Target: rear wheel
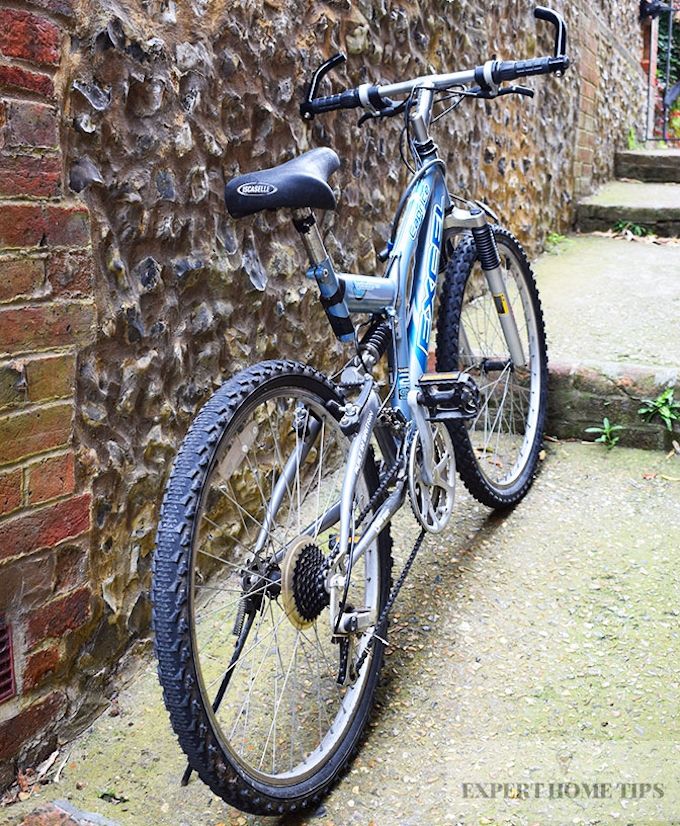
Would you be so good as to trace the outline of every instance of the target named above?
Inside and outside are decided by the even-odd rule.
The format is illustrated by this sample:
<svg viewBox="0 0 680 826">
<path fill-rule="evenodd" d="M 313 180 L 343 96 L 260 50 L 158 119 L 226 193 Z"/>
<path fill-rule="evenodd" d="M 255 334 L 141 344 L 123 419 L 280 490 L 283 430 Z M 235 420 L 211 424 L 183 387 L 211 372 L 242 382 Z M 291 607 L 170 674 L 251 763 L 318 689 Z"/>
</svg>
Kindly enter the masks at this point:
<svg viewBox="0 0 680 826">
<path fill-rule="evenodd" d="M 520 501 L 530 488 L 536 471 L 543 437 L 547 405 L 547 352 L 543 317 L 534 277 L 526 255 L 516 238 L 508 231 L 495 226 L 493 230 L 498 247 L 505 284 L 506 299 L 514 315 L 526 361 L 523 367 L 514 366 L 500 323 L 495 301 L 481 267 L 474 238 L 467 235 L 457 246 L 446 270 L 439 313 L 436 352 L 437 371 L 465 370 L 475 379 L 480 391 L 480 411 L 476 418 L 467 423 L 449 422 L 459 473 L 468 489 L 479 502 L 494 508 L 510 507 Z"/>
<path fill-rule="evenodd" d="M 336 388 L 318 372 L 293 362 L 265 362 L 236 375 L 211 398 L 191 426 L 174 465 L 163 504 L 154 567 L 154 616 L 159 672 L 173 726 L 192 767 L 213 790 L 233 806 L 259 814 L 287 813 L 311 804 L 327 792 L 351 758 L 368 717 L 383 655 L 383 644 L 376 640 L 360 671 L 340 686 L 339 673 L 347 674 L 367 644 L 372 628 L 350 635 L 349 644 L 340 645 L 333 640 L 322 566 L 334 546 L 339 526 L 320 526 L 318 519 L 339 500 L 349 443 L 328 407 L 328 401 L 343 402 Z M 390 560 L 389 532 L 385 530 L 352 571 L 347 603 L 378 616 L 388 595 Z M 358 482 L 355 515 L 367 504 L 378 483 L 371 455 Z"/>
</svg>

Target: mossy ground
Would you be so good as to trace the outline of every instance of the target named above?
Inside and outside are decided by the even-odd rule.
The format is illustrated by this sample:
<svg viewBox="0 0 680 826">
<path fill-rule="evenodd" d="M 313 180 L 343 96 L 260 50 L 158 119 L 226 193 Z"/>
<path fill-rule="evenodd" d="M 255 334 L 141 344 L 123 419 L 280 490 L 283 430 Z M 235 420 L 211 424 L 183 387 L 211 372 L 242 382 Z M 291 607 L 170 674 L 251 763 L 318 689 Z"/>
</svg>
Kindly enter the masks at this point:
<svg viewBox="0 0 680 826">
<path fill-rule="evenodd" d="M 391 647 L 367 740 L 349 773 L 311 822 L 326 826 L 417 824 L 518 824 L 672 823 L 680 816 L 680 737 L 679 704 L 680 481 L 680 457 L 620 448 L 608 453 L 598 445 L 552 444 L 534 490 L 513 513 L 501 518 L 474 504 L 461 490 L 454 522 L 445 535 L 428 539 L 396 606 L 390 635 Z M 3 811 L 4 822 L 17 823 L 41 801 L 66 798 L 82 810 L 95 811 L 124 826 L 198 826 L 279 823 L 241 815 L 225 805 L 196 779 L 185 789 L 178 784 L 185 764 L 169 729 L 151 661 L 114 704 L 117 716 L 104 715 L 77 741 L 61 751 L 69 757 L 58 786 L 48 785 L 34 798 Z M 418 532 L 410 516 L 403 515 L 393 528 L 400 561 Z M 577 797 L 558 796 L 564 783 L 579 784 Z M 516 783 L 529 783 L 530 798 L 524 799 Z M 659 785 L 641 796 L 641 783 Z M 122 802 L 105 802 L 107 792 Z"/>
</svg>

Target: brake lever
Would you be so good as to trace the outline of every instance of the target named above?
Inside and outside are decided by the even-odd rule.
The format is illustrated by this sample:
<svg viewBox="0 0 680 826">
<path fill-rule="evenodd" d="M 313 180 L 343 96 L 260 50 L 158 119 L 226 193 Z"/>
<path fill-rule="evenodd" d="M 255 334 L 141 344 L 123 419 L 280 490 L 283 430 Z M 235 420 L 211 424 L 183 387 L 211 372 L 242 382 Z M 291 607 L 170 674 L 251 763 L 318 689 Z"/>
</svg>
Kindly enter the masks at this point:
<svg viewBox="0 0 680 826">
<path fill-rule="evenodd" d="M 494 91 L 490 90 L 484 90 L 479 87 L 475 87 L 469 90 L 468 95 L 474 97 L 482 99 L 490 99 L 511 94 L 515 94 L 531 98 L 535 97 L 535 91 L 527 87 L 521 86 L 509 86 L 499 88 Z"/>
<path fill-rule="evenodd" d="M 385 118 L 394 116 L 403 112 L 407 101 L 396 102 L 392 101 L 390 105 L 376 112 L 366 112 L 359 118 L 357 126 L 361 126 L 368 120 Z"/>
<path fill-rule="evenodd" d="M 498 92 L 498 96 L 501 96 L 511 94 L 515 94 L 531 98 L 535 98 L 535 91 L 527 87 L 519 86 L 510 86 L 501 88 Z"/>
</svg>

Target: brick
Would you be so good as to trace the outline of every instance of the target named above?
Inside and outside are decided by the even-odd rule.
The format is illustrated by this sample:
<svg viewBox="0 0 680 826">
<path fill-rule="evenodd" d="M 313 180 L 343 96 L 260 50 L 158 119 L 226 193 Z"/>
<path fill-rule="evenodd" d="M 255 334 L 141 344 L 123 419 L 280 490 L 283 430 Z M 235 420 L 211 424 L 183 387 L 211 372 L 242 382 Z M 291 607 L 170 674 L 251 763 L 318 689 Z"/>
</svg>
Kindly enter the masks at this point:
<svg viewBox="0 0 680 826">
<path fill-rule="evenodd" d="M 0 515 L 4 515 L 10 513 L 20 507 L 22 500 L 22 473 L 20 469 L 6 473 L 0 474 Z"/>
<path fill-rule="evenodd" d="M 54 588 L 56 593 L 61 593 L 81 585 L 86 580 L 87 572 L 88 550 L 87 545 L 62 545 L 51 554 L 54 561 Z"/>
<path fill-rule="evenodd" d="M 89 588 L 83 587 L 65 596 L 58 598 L 30 613 L 26 619 L 26 629 L 28 645 L 32 645 L 45 639 L 62 637 L 66 632 L 78 629 L 87 622 L 90 617 L 90 610 L 91 592 Z"/>
<path fill-rule="evenodd" d="M 582 95 L 579 102 L 579 110 L 585 114 L 593 116 L 595 115 L 596 107 L 595 101 Z"/>
<path fill-rule="evenodd" d="M 48 204 L 5 204 L 0 211 L 0 247 L 63 246 L 86 246 L 90 241 L 88 215 L 87 210 L 82 207 L 71 207 Z"/>
<path fill-rule="evenodd" d="M 70 403 L 57 405 L 9 415 L 0 416 L 0 464 L 6 464 L 51 449 L 67 446 L 71 435 L 73 409 Z"/>
<path fill-rule="evenodd" d="M 22 10 L 5 8 L 0 10 L 0 53 L 6 57 L 17 58 L 39 64 L 55 66 L 59 64 L 62 32 L 59 27 L 49 20 L 41 16 Z"/>
<path fill-rule="evenodd" d="M 13 363 L 0 364 L 0 409 L 15 406 L 26 401 L 27 396 L 26 391 L 26 384 L 24 372 L 22 368 Z"/>
<path fill-rule="evenodd" d="M 94 305 L 69 302 L 65 302 L 15 308 L 0 308 L 0 352 L 16 353 L 52 347 L 86 343 L 91 340 L 95 318 Z"/>
<path fill-rule="evenodd" d="M 73 493 L 75 488 L 74 467 L 74 454 L 70 452 L 59 456 L 50 457 L 28 466 L 27 471 L 27 501 L 29 506 L 38 504 Z"/>
<path fill-rule="evenodd" d="M 45 263 L 43 258 L 6 258 L 2 257 L 0 261 L 0 302 L 10 301 L 23 296 L 30 296 L 43 289 L 45 285 Z"/>
<path fill-rule="evenodd" d="M 594 148 L 595 144 L 595 138 L 594 134 L 583 129 L 579 129 L 577 136 L 577 145 L 580 147 L 590 148 Z"/>
<path fill-rule="evenodd" d="M 580 67 L 581 75 L 585 80 L 591 83 L 596 87 L 598 83 L 600 74 L 596 63 L 594 60 L 593 63 L 586 63 L 586 65 Z"/>
<path fill-rule="evenodd" d="M 587 49 L 591 52 L 596 55 L 598 50 L 598 38 L 596 32 L 591 29 L 587 29 L 583 32 L 584 38 L 584 44 Z"/>
<path fill-rule="evenodd" d="M 68 354 L 56 356 L 48 356 L 27 361 L 24 368 L 26 379 L 28 402 L 38 402 L 61 398 L 73 396 L 75 384 L 75 356 Z"/>
<path fill-rule="evenodd" d="M 0 610 L 7 611 L 16 616 L 23 615 L 26 611 L 39 607 L 54 595 L 53 581 L 55 577 L 55 550 L 50 548 L 47 552 L 34 554 L 28 557 L 18 558 L 3 565 L 0 580 Z"/>
<path fill-rule="evenodd" d="M 53 673 L 58 667 L 61 661 L 61 653 L 58 646 L 54 646 L 37 651 L 29 656 L 24 669 L 22 689 L 24 693 L 33 690 L 41 685 L 49 675 Z"/>
<path fill-rule="evenodd" d="M 66 703 L 66 697 L 60 692 L 54 692 L 46 698 L 24 709 L 16 716 L 0 725 L 0 754 L 4 757 L 16 754 L 20 746 L 55 721 L 63 713 Z"/>
<path fill-rule="evenodd" d="M 53 107 L 45 104 L 28 101 L 8 101 L 3 102 L 5 111 L 2 132 L 5 141 L 0 140 L 0 146 L 4 145 L 5 149 L 15 149 L 27 147 L 36 148 L 56 148 L 59 143 L 59 120 L 58 111 Z"/>
<path fill-rule="evenodd" d="M 593 100 L 595 100 L 596 93 L 596 89 L 595 85 L 591 82 L 585 79 L 581 78 L 580 90 L 583 97 Z"/>
<path fill-rule="evenodd" d="M 577 148 L 576 155 L 577 159 L 585 163 L 592 163 L 594 151 L 592 147 L 584 146 L 580 146 Z"/>
<path fill-rule="evenodd" d="M 90 527 L 90 511 L 91 495 L 87 493 L 58 503 L 12 517 L 0 524 L 0 559 L 24 555 L 34 551 L 53 547 L 67 539 L 79 536 L 87 532 Z"/>
<path fill-rule="evenodd" d="M 584 113 L 580 111 L 578 124 L 579 128 L 589 133 L 594 134 L 595 130 L 595 121 L 593 117 Z"/>
<path fill-rule="evenodd" d="M 59 158 L 52 156 L 39 157 L 24 155 L 0 157 L 0 197 L 28 197 L 51 198 L 61 195 L 61 163 Z"/>
<path fill-rule="evenodd" d="M 47 279 L 52 288 L 52 294 L 56 296 L 83 297 L 91 296 L 93 291 L 94 271 L 93 257 L 89 251 L 59 251 L 51 254 L 47 262 Z"/>
<path fill-rule="evenodd" d="M 54 85 L 51 77 L 45 74 L 27 70 L 18 66 L 10 65 L 0 64 L 0 86 L 13 91 L 24 91 L 31 92 L 46 98 L 54 98 Z"/>
</svg>

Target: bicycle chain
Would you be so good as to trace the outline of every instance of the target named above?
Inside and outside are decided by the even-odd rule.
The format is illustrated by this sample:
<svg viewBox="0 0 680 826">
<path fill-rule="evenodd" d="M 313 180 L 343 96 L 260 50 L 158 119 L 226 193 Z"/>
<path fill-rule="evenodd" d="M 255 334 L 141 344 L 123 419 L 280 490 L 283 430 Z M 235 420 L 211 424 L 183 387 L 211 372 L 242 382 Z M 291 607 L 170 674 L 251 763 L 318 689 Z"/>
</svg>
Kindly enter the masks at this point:
<svg viewBox="0 0 680 826">
<path fill-rule="evenodd" d="M 389 614 L 408 575 L 426 535 L 426 531 L 422 529 L 396 583 L 393 586 L 372 633 L 362 653 L 354 666 L 354 671 L 357 678 L 377 636 L 384 643 L 384 637 Z M 386 498 L 388 487 L 397 475 L 402 465 L 402 458 L 397 458 L 385 474 L 374 494 L 359 515 L 356 525 L 357 528 L 362 524 L 368 514 L 378 506 Z M 403 456 L 407 458 L 417 431 L 414 427 L 407 437 L 404 447 Z M 339 553 L 339 548 L 330 554 L 324 567 L 324 574 L 327 574 Z"/>
<path fill-rule="evenodd" d="M 388 617 L 389 613 L 393 606 L 424 540 L 426 533 L 425 529 L 421 529 L 421 531 L 398 579 L 391 591 L 372 634 L 354 667 L 358 679 L 361 668 L 373 646 L 374 640 L 377 638 L 386 645 L 385 635 Z"/>
<path fill-rule="evenodd" d="M 372 497 L 356 519 L 355 528 L 359 528 L 370 512 L 383 503 L 384 500 L 387 496 L 389 486 L 395 479 L 402 465 L 402 461 L 399 457 L 386 472 Z M 340 548 L 338 546 L 326 559 L 322 572 L 324 577 L 329 573 L 340 552 Z"/>
</svg>

